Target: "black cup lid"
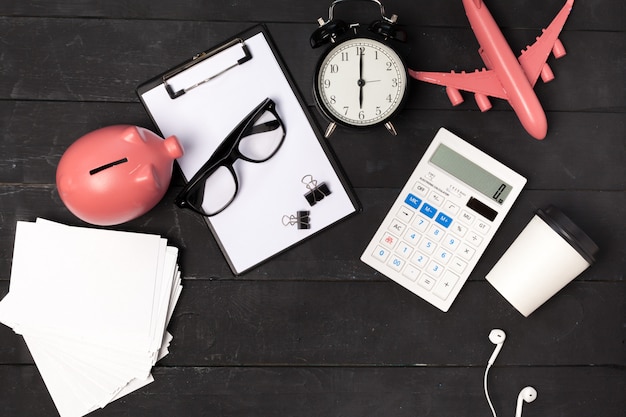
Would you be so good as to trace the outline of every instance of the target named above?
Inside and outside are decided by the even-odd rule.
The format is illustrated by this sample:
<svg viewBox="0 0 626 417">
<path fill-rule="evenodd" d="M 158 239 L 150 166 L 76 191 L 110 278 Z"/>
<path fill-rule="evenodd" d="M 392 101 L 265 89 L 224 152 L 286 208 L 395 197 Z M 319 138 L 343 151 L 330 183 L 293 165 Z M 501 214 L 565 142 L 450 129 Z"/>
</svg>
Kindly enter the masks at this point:
<svg viewBox="0 0 626 417">
<path fill-rule="evenodd" d="M 599 249 L 589 236 L 575 224 L 560 210 L 553 206 L 549 206 L 543 210 L 540 209 L 535 213 L 552 228 L 556 232 L 563 238 L 590 264 L 595 263 L 595 257 Z"/>
</svg>

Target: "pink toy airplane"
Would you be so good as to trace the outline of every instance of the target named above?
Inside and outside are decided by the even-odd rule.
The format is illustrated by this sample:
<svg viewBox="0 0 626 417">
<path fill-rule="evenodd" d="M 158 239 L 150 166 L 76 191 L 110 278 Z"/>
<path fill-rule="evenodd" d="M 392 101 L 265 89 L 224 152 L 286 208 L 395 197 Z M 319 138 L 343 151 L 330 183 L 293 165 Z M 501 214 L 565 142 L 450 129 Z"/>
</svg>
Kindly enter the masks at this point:
<svg viewBox="0 0 626 417">
<path fill-rule="evenodd" d="M 545 113 L 533 89 L 539 75 L 544 82 L 552 81 L 555 76 L 546 62 L 551 52 L 557 59 L 567 54 L 558 37 L 570 13 L 574 0 L 568 0 L 564 6 L 541 36 L 536 38 L 536 42 L 522 51 L 520 57 L 516 58 L 495 21 L 482 0 L 463 0 L 463 4 L 472 29 L 480 45 L 479 53 L 486 67 L 473 73 L 448 73 L 424 72 L 409 70 L 411 76 L 419 80 L 444 86 L 451 102 L 455 106 L 463 102 L 459 89 L 475 93 L 475 99 L 480 110 L 484 112 L 492 108 L 488 96 L 507 100 L 519 118 L 521 123 L 530 135 L 539 140 L 544 139 L 547 133 L 547 122 Z"/>
</svg>

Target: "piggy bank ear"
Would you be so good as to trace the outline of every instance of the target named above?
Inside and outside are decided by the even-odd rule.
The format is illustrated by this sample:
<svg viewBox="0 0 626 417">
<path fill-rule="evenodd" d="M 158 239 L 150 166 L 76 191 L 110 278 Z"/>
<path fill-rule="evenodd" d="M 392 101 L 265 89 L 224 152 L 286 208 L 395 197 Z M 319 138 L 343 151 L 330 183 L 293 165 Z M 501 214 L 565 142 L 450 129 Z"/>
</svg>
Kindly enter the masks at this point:
<svg viewBox="0 0 626 417">
<path fill-rule="evenodd" d="M 135 171 L 135 175 L 134 180 L 142 186 L 147 188 L 152 187 L 157 190 L 161 190 L 162 185 L 155 167 L 153 164 L 145 164 L 140 167 Z"/>
<path fill-rule="evenodd" d="M 146 140 L 142 132 L 135 126 L 130 126 L 122 132 L 122 136 L 123 140 L 129 143 L 133 143 L 138 144 L 144 143 Z"/>
</svg>

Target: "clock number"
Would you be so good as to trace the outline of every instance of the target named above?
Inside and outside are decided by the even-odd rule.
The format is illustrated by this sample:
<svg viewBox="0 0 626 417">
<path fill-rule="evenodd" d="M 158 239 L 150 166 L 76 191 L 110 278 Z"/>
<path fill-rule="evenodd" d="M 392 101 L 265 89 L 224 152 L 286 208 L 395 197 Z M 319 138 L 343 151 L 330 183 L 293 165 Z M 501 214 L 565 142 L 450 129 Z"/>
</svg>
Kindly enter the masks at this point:
<svg viewBox="0 0 626 417">
<path fill-rule="evenodd" d="M 386 98 L 386 102 L 387 100 L 390 104 L 392 101 L 392 97 L 390 93 Z"/>
<path fill-rule="evenodd" d="M 389 60 L 387 63 L 386 61 L 386 71 L 392 71 L 392 64 Z"/>
<path fill-rule="evenodd" d="M 330 103 L 332 104 L 336 104 L 336 97 L 335 95 L 331 95 L 330 98 Z"/>
<path fill-rule="evenodd" d="M 398 80 L 397 78 L 393 78 L 392 81 L 392 87 L 396 88 L 399 85 Z"/>
<path fill-rule="evenodd" d="M 349 57 L 349 56 L 348 52 L 342 52 L 341 55 L 341 61 L 348 61 Z"/>
<path fill-rule="evenodd" d="M 375 113 L 377 116 L 381 114 L 382 112 L 380 106 L 376 106 L 376 110 Z"/>
<path fill-rule="evenodd" d="M 365 117 L 364 111 L 360 111 L 358 114 L 358 116 L 359 120 L 363 120 Z"/>
<path fill-rule="evenodd" d="M 337 64 L 334 64 L 330 65 L 330 72 L 333 73 L 338 73 L 339 69 L 339 66 Z"/>
<path fill-rule="evenodd" d="M 378 60 L 378 50 L 376 50 L 374 51 L 375 55 L 375 60 Z"/>
<path fill-rule="evenodd" d="M 344 111 L 344 115 L 347 116 L 349 108 L 348 106 L 345 106 L 343 107 Z"/>
<path fill-rule="evenodd" d="M 363 46 L 360 46 L 356 47 L 356 55 L 359 56 L 364 55 L 365 53 L 365 48 Z"/>
<path fill-rule="evenodd" d="M 325 88 L 329 88 L 331 84 L 330 80 L 329 79 L 325 79 L 323 83 Z"/>
</svg>

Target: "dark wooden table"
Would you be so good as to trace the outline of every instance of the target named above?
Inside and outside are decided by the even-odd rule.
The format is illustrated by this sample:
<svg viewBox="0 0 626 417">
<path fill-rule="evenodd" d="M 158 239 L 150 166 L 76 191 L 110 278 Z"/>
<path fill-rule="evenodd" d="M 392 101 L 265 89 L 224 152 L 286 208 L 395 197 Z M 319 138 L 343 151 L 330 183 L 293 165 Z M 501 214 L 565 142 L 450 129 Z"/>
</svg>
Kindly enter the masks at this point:
<svg viewBox="0 0 626 417">
<path fill-rule="evenodd" d="M 547 112 L 549 131 L 545 141 L 535 141 L 522 128 L 507 103 L 496 99 L 492 111 L 482 114 L 469 95 L 461 106 L 452 109 L 442 88 L 413 81 L 406 107 L 396 120 L 397 137 L 390 137 L 383 128 L 364 133 L 338 130 L 329 141 L 362 203 L 363 212 L 242 276 L 234 277 L 199 216 L 175 208 L 172 201 L 183 180 L 177 173 L 165 199 L 147 215 L 114 228 L 161 234 L 179 248 L 185 288 L 169 330 L 175 335 L 170 354 L 154 368 L 155 382 L 92 414 L 102 416 L 490 416 L 482 385 L 483 369 L 494 347 L 487 337 L 493 327 L 503 328 L 509 336 L 491 372 L 490 391 L 499 416 L 513 416 L 519 389 L 530 384 L 538 390 L 538 400 L 524 407 L 524 416 L 623 416 L 625 408 L 625 217 L 626 12 L 623 0 L 576 1 L 561 38 L 569 54 L 557 62 L 550 58 L 556 81 L 535 88 Z M 324 128 L 311 96 L 312 71 L 321 51 L 308 47 L 318 17 L 327 18 L 329 1 L 95 1 L 2 0 L 0 12 L 0 298 L 8 292 L 16 221 L 43 218 L 87 227 L 64 207 L 55 189 L 55 167 L 66 148 L 84 133 L 112 124 L 134 124 L 155 129 L 135 94 L 135 86 L 258 22 L 265 22 L 307 103 Z M 443 313 L 360 262 L 360 254 L 435 133 L 442 125 L 527 177 L 528 184 L 448 313 Z M 536 211 L 548 204 L 556 204 L 593 238 L 601 248 L 597 263 L 527 319 L 522 316 L 483 278 Z M 387 0 L 386 13 L 397 13 L 409 35 L 405 58 L 412 68 L 424 70 L 472 70 L 483 66 L 460 1 L 444 0 L 427 2 Z M 0 415 L 5 416 L 52 416 L 57 412 L 22 338 L 0 325 Z M 532 41 L 562 7 L 564 0 L 490 0 L 489 8 L 516 52 Z M 354 7 L 336 13 L 345 20 L 369 23 L 378 12 Z"/>
</svg>

